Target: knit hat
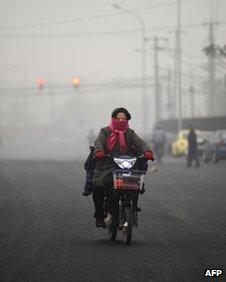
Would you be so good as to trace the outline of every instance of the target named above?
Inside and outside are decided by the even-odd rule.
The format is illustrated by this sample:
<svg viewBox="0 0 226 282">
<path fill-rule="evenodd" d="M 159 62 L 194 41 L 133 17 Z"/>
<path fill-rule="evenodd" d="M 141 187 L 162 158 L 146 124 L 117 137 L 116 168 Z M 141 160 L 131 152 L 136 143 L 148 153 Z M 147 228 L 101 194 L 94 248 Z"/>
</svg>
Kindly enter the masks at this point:
<svg viewBox="0 0 226 282">
<path fill-rule="evenodd" d="M 123 108 L 124 107 L 120 107 L 115 109 L 114 109 L 111 115 L 113 117 L 111 118 L 116 118 L 118 113 L 124 113 L 126 116 L 127 121 L 131 119 L 131 116 L 127 109 Z"/>
</svg>

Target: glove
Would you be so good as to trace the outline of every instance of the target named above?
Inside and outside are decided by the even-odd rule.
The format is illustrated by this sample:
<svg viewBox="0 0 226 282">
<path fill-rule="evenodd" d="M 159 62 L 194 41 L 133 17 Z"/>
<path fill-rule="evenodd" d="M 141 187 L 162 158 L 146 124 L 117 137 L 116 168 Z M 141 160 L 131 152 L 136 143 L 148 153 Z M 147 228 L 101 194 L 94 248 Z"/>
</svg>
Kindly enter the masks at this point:
<svg viewBox="0 0 226 282">
<path fill-rule="evenodd" d="M 145 157 L 149 160 L 153 161 L 154 160 L 153 153 L 152 151 L 146 151 L 144 154 Z"/>
<path fill-rule="evenodd" d="M 103 151 L 99 150 L 97 152 L 96 150 L 95 156 L 96 158 L 101 159 L 105 156 L 105 153 Z"/>
</svg>

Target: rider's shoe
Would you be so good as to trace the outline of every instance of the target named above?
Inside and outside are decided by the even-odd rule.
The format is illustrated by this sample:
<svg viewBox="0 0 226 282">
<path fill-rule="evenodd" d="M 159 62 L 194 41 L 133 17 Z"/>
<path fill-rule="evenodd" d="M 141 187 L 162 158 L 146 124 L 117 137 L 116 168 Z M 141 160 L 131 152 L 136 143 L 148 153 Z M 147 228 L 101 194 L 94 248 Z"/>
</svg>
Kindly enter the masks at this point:
<svg viewBox="0 0 226 282">
<path fill-rule="evenodd" d="M 89 196 L 91 193 L 92 192 L 86 191 L 85 191 L 81 194 L 84 196 Z"/>
<path fill-rule="evenodd" d="M 92 184 L 88 182 L 87 182 L 84 187 L 84 190 L 82 194 L 84 196 L 89 196 L 92 192 Z"/>
<path fill-rule="evenodd" d="M 138 192 L 142 195 L 145 193 L 145 188 L 144 187 Z"/>
<path fill-rule="evenodd" d="M 97 228 L 102 228 L 106 227 L 106 222 L 105 224 L 104 220 L 100 219 L 97 218 L 95 224 Z"/>
</svg>

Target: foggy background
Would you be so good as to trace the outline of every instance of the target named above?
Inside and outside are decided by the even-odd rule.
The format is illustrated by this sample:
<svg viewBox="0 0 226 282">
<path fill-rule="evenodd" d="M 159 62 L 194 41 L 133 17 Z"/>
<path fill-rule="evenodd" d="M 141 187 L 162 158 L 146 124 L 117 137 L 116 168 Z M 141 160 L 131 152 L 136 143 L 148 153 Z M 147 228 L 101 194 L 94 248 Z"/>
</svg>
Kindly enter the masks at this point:
<svg viewBox="0 0 226 282">
<path fill-rule="evenodd" d="M 111 1 L 104 0 L 50 1 L 1 1 L 0 18 L 0 120 L 0 158 L 81 158 L 88 150 L 87 134 L 91 128 L 96 135 L 100 128 L 109 124 L 111 111 L 116 107 L 123 106 L 129 110 L 132 116 L 130 126 L 142 135 L 142 27 L 137 18 L 130 13 L 114 8 L 112 4 L 120 5 L 124 9 L 137 14 L 145 22 L 146 32 L 146 91 L 148 115 L 147 125 L 150 133 L 156 121 L 155 80 L 155 63 L 154 36 L 159 37 L 158 60 L 159 86 L 161 95 L 159 114 L 159 119 L 178 118 L 178 97 L 175 90 L 175 78 L 178 74 L 175 65 L 177 17 L 177 1 L 168 0 L 137 1 L 133 0 Z M 182 88 L 182 118 L 216 116 L 225 115 L 226 101 L 225 73 L 225 56 L 220 56 L 211 60 L 203 50 L 212 43 L 223 47 L 226 43 L 226 2 L 222 0 L 181 0 L 181 20 L 182 68 L 181 72 Z M 210 80 L 215 91 L 211 98 L 209 86 Z"/>
</svg>

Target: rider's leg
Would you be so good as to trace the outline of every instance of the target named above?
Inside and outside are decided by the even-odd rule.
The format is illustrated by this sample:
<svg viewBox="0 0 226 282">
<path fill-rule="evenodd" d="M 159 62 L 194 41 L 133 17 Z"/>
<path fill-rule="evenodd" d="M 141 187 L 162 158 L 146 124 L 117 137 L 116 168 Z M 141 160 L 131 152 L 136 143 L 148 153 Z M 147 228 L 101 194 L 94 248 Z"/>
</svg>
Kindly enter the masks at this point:
<svg viewBox="0 0 226 282">
<path fill-rule="evenodd" d="M 116 220 L 116 224 L 118 221 L 118 199 L 114 190 L 113 185 L 113 179 L 112 172 L 104 177 L 104 184 L 106 196 L 106 201 L 108 213 L 112 215 L 113 216 L 113 220 Z"/>
<path fill-rule="evenodd" d="M 134 207 L 135 208 L 139 207 L 138 206 L 139 192 L 139 191 L 135 192 L 134 191 L 134 196 L 133 200 L 134 202 L 133 201 Z"/>
<path fill-rule="evenodd" d="M 104 202 L 104 188 L 99 186 L 95 186 L 93 190 L 93 199 L 95 208 L 95 212 L 94 217 L 99 220 L 103 220 L 104 218 L 104 212 L 103 208 Z"/>
<path fill-rule="evenodd" d="M 86 176 L 84 190 L 82 194 L 82 195 L 87 196 L 88 196 L 92 193 L 93 189 L 92 176 L 93 176 L 91 171 L 90 170 L 86 170 Z"/>
<path fill-rule="evenodd" d="M 113 205 L 114 200 L 113 193 L 113 178 L 112 173 L 107 175 L 106 175 L 103 180 L 104 185 L 105 189 L 106 201 L 108 212 L 111 213 Z"/>
</svg>

